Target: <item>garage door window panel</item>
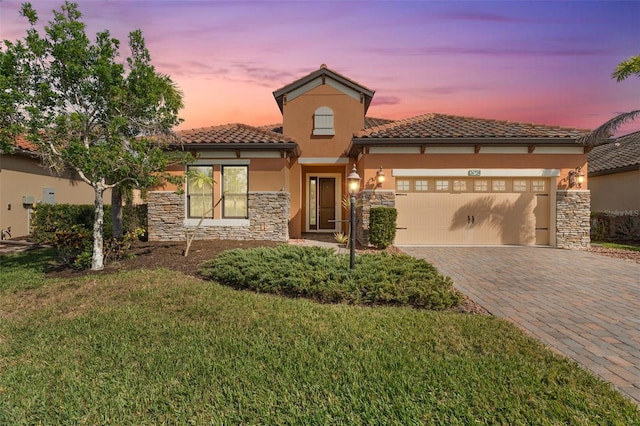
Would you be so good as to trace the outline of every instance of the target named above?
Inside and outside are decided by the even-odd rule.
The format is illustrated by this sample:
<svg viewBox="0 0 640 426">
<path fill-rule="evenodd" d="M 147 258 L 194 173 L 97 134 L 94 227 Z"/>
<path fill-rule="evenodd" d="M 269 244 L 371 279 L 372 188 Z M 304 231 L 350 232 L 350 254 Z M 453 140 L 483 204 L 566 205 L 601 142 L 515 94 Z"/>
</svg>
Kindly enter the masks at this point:
<svg viewBox="0 0 640 426">
<path fill-rule="evenodd" d="M 474 191 L 477 192 L 489 192 L 489 181 L 485 179 L 478 179 L 474 181 Z"/>
<path fill-rule="evenodd" d="M 536 179 L 531 181 L 532 192 L 546 192 L 546 184 L 545 180 L 538 180 Z"/>
<path fill-rule="evenodd" d="M 494 179 L 492 182 L 492 192 L 506 192 L 507 190 L 507 184 L 506 180 L 502 179 Z"/>
<path fill-rule="evenodd" d="M 407 179 L 397 179 L 396 182 L 396 190 L 399 192 L 409 192 L 410 190 L 411 185 L 411 181 Z"/>
<path fill-rule="evenodd" d="M 417 192 L 425 192 L 429 191 L 429 184 L 428 180 L 418 179 L 414 181 L 414 190 Z"/>
<path fill-rule="evenodd" d="M 454 178 L 452 188 L 453 186 L 453 192 L 468 192 L 468 189 L 467 180 L 459 179 L 455 179 Z"/>
<path fill-rule="evenodd" d="M 435 182 L 435 190 L 438 192 L 448 192 L 450 187 L 449 184 L 449 180 L 445 180 L 437 179 Z"/>
<path fill-rule="evenodd" d="M 513 182 L 513 192 L 527 192 L 528 190 L 528 184 L 527 180 L 517 179 L 516 178 Z"/>
</svg>

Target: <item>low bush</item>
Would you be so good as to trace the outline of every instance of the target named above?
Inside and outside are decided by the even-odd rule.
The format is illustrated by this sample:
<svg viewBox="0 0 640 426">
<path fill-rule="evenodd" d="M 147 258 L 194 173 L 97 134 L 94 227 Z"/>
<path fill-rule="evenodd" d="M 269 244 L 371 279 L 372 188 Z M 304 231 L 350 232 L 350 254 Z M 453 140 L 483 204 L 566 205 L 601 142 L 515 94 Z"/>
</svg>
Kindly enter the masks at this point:
<svg viewBox="0 0 640 426">
<path fill-rule="evenodd" d="M 367 305 L 402 305 L 439 310 L 446 309 L 459 304 L 463 296 L 453 288 L 451 279 L 438 273 L 435 267 L 425 261 L 407 255 L 382 253 L 359 255 L 355 270 L 349 269 L 349 256 L 337 254 L 329 248 L 281 245 L 275 248 L 236 249 L 225 252 L 214 259 L 203 263 L 199 271 L 203 276 L 227 285 L 261 292 L 311 298 L 322 302 L 345 303 Z"/>
</svg>

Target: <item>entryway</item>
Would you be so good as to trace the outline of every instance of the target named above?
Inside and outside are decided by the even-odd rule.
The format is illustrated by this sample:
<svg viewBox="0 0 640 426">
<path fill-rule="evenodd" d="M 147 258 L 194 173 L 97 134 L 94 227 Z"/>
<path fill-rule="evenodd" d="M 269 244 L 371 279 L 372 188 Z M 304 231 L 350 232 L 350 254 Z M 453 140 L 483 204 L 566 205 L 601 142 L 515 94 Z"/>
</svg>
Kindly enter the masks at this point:
<svg viewBox="0 0 640 426">
<path fill-rule="evenodd" d="M 332 174 L 315 174 L 306 176 L 307 196 L 306 204 L 307 208 L 305 232 L 335 232 L 340 229 L 341 211 L 341 207 L 340 198 L 341 194 L 339 182 L 340 182 L 340 175 Z"/>
</svg>

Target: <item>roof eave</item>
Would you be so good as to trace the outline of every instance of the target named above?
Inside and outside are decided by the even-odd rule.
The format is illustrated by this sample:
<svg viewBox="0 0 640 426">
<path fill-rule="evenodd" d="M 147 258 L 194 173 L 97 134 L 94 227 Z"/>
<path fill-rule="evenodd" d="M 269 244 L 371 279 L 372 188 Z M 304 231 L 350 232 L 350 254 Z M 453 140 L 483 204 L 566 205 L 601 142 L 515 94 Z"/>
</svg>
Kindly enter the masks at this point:
<svg viewBox="0 0 640 426">
<path fill-rule="evenodd" d="M 286 142 L 282 143 L 193 143 L 171 144 L 170 149 L 187 150 L 193 149 L 198 150 L 204 149 L 211 150 L 256 150 L 291 151 L 295 156 L 299 156 L 299 147 L 297 143 L 293 142 Z"/>
<path fill-rule="evenodd" d="M 631 165 L 622 167 L 615 168 L 602 170 L 588 170 L 588 177 L 594 177 L 621 173 L 633 171 L 640 170 L 640 164 Z"/>
<path fill-rule="evenodd" d="M 357 150 L 359 147 L 374 146 L 475 146 L 479 145 L 496 146 L 518 146 L 545 145 L 575 147 L 577 137 L 550 138 L 546 137 L 520 138 L 493 138 L 489 137 L 483 138 L 478 137 L 464 138 L 385 138 L 353 137 L 347 151 L 351 157 L 358 154 Z"/>
</svg>

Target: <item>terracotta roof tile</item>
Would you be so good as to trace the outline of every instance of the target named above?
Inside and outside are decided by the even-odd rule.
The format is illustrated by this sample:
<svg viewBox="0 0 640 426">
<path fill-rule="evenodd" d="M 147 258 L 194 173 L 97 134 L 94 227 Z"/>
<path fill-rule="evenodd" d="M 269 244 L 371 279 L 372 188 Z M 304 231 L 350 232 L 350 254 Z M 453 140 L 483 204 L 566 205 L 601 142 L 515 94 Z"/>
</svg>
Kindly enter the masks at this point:
<svg viewBox="0 0 640 426">
<path fill-rule="evenodd" d="M 22 150 L 32 152 L 36 152 L 37 150 L 37 146 L 31 142 L 27 140 L 22 136 L 18 136 L 15 141 L 15 147 Z"/>
<path fill-rule="evenodd" d="M 615 142 L 600 145 L 592 149 L 588 155 L 588 167 L 589 173 L 595 173 L 605 171 L 632 167 L 636 166 L 640 167 L 640 131 L 617 138 Z"/>
<path fill-rule="evenodd" d="M 387 119 L 383 118 L 365 117 L 365 124 L 364 128 L 366 129 L 372 127 L 379 126 L 385 124 L 392 123 L 394 120 Z M 258 127 L 263 130 L 269 130 L 273 132 L 282 134 L 283 130 L 282 123 L 272 124 Z"/>
<path fill-rule="evenodd" d="M 176 134 L 178 141 L 185 144 L 224 144 L 253 145 L 295 143 L 293 139 L 280 134 L 266 128 L 260 128 L 238 123 L 224 125 L 186 130 L 177 131 Z"/>
<path fill-rule="evenodd" d="M 585 129 L 566 128 L 554 126 L 495 120 L 431 113 L 402 120 L 399 120 L 362 130 L 354 136 L 358 138 L 576 138 L 590 131 Z"/>
<path fill-rule="evenodd" d="M 394 120 L 387 119 L 383 118 L 367 117 L 365 117 L 365 129 L 366 129 L 383 125 L 388 124 L 394 122 Z"/>
</svg>

